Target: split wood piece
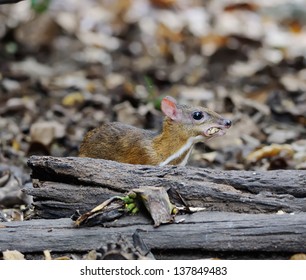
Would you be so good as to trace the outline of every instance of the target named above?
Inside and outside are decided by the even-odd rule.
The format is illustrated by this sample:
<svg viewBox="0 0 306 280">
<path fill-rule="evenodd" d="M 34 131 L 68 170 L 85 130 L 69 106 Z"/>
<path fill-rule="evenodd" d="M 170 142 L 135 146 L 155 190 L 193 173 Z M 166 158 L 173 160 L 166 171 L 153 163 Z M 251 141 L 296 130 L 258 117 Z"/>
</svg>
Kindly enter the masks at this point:
<svg viewBox="0 0 306 280">
<path fill-rule="evenodd" d="M 306 212 L 306 171 L 302 170 L 255 171 L 222 171 L 191 167 L 167 166 L 163 167 L 155 166 L 132 165 L 97 159 L 69 157 L 65 158 L 32 156 L 27 163 L 32 170 L 33 185 L 23 189 L 26 193 L 33 196 L 37 216 L 43 218 L 53 218 L 70 217 L 78 209 L 83 213 L 90 210 L 112 196 L 124 194 L 132 189 L 144 186 L 162 186 L 176 191 L 182 196 L 189 206 L 204 207 L 208 210 L 233 212 L 256 213 L 274 213 L 280 210 L 287 212 Z"/>
<path fill-rule="evenodd" d="M 1 224 L 0 231 L 0 251 L 11 250 L 17 250 L 23 253 L 41 253 L 47 249 L 54 253 L 59 252 L 69 253 L 84 252 L 97 248 L 111 242 L 117 242 L 119 235 L 131 242 L 132 235 L 136 230 L 141 229 L 138 233 L 150 250 L 156 253 L 162 252 L 167 254 L 171 259 L 171 254 L 186 254 L 191 251 L 193 255 L 198 255 L 202 252 L 231 252 L 251 254 L 257 252 L 269 252 L 286 253 L 306 252 L 306 213 L 276 215 L 278 214 L 245 214 L 218 212 L 200 212 L 189 215 L 178 216 L 175 220 L 186 219 L 181 223 L 164 225 L 154 229 L 150 220 L 142 216 L 125 217 L 112 223 L 107 227 L 92 227 L 78 228 L 74 227 L 71 220 L 66 218 L 53 220 L 39 219 L 20 222 L 6 222 Z"/>
</svg>

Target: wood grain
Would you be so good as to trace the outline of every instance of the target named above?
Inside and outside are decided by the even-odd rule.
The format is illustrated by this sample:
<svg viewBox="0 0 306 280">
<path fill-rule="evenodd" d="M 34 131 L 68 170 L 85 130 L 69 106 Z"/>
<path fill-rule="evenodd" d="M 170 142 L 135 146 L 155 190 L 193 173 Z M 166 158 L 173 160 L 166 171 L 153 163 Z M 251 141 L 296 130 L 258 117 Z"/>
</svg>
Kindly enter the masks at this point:
<svg viewBox="0 0 306 280">
<path fill-rule="evenodd" d="M 167 166 L 163 167 L 124 164 L 111 161 L 85 158 L 61 158 L 32 156 L 28 163 L 32 170 L 32 177 L 35 185 L 24 190 L 27 194 L 34 196 L 37 216 L 43 218 L 53 218 L 70 217 L 77 208 L 83 212 L 91 209 L 113 195 L 120 195 L 134 188 L 145 186 L 162 186 L 174 192 L 178 192 L 184 198 L 188 205 L 198 207 L 206 207 L 207 210 L 244 213 L 274 213 L 280 210 L 287 212 L 306 211 L 306 170 L 289 170 L 267 171 L 256 172 L 250 171 L 224 171 L 203 169 L 191 167 Z"/>
</svg>

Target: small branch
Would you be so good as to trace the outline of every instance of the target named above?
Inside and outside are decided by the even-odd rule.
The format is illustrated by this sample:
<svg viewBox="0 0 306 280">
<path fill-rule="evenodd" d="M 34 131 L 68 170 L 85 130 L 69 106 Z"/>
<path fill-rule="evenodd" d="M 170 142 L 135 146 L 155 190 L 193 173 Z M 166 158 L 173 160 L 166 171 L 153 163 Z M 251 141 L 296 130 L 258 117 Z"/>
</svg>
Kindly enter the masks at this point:
<svg viewBox="0 0 306 280">
<path fill-rule="evenodd" d="M 14 4 L 25 0 L 0 0 L 0 5 L 5 4 Z"/>
</svg>

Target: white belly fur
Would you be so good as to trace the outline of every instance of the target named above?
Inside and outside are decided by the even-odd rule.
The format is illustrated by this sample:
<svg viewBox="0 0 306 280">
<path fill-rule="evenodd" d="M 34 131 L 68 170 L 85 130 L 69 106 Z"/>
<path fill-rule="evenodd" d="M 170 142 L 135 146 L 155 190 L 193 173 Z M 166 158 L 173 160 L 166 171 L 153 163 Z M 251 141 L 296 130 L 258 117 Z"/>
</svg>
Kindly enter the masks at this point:
<svg viewBox="0 0 306 280">
<path fill-rule="evenodd" d="M 199 136 L 194 137 L 190 137 L 184 145 L 176 152 L 170 156 L 164 161 L 159 164 L 159 166 L 164 166 L 170 163 L 174 160 L 178 158 L 188 151 L 188 152 L 185 157 L 179 165 L 181 166 L 185 166 L 186 165 L 192 150 L 194 144 L 198 142 L 200 142 L 204 140 L 204 136 L 199 135 Z"/>
</svg>

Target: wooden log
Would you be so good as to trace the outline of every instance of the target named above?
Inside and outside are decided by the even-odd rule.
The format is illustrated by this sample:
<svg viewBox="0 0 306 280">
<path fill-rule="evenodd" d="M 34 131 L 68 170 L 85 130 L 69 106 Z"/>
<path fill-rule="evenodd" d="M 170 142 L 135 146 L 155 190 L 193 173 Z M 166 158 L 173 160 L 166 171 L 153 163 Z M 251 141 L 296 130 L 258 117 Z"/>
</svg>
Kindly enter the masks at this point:
<svg viewBox="0 0 306 280">
<path fill-rule="evenodd" d="M 145 186 L 162 186 L 178 192 L 190 206 L 204 207 L 208 210 L 234 212 L 257 213 L 274 213 L 280 210 L 287 212 L 306 212 L 306 170 L 250 171 L 225 171 L 213 170 L 191 167 L 167 166 L 163 167 L 155 166 L 132 165 L 103 160 L 86 158 L 62 158 L 33 156 L 29 159 L 28 164 L 32 170 L 33 186 L 25 189 L 26 194 L 33 195 L 37 216 L 44 218 L 56 218 L 69 217 L 77 208 L 82 212 L 88 211 L 106 199 L 114 195 L 121 195 L 134 188 Z"/>
<path fill-rule="evenodd" d="M 138 229 L 142 229 L 139 233 L 146 245 L 157 254 L 168 252 L 170 259 L 173 252 L 184 254 L 190 251 L 194 254 L 205 251 L 215 252 L 246 252 L 250 254 L 257 252 L 278 252 L 287 253 L 306 252 L 306 213 L 276 215 L 278 214 L 245 214 L 218 212 L 200 212 L 189 215 L 177 216 L 177 221 L 184 217 L 184 222 L 164 225 L 154 229 L 150 220 L 139 215 L 130 217 L 125 217 L 110 224 L 106 227 L 74 228 L 71 220 L 66 218 L 51 220 L 36 219 L 22 222 L 8 222 L 0 224 L 0 252 L 6 250 L 17 250 L 23 253 L 39 253 L 47 249 L 54 253 L 59 252 L 69 253 L 84 252 L 97 248 L 110 242 L 116 242 L 119 235 L 131 241 L 132 234 Z"/>
</svg>

